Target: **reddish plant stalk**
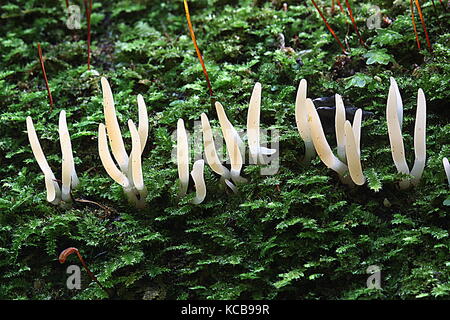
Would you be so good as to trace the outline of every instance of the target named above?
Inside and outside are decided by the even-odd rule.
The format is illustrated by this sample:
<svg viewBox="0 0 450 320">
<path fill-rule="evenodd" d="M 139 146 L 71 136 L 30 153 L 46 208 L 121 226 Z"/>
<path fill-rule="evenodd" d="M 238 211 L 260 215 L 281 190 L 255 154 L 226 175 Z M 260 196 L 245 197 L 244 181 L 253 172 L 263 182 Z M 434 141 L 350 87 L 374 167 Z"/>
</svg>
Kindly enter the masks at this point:
<svg viewBox="0 0 450 320">
<path fill-rule="evenodd" d="M 420 0 L 415 0 L 415 3 L 418 10 L 419 15 L 422 25 L 425 35 L 427 43 L 428 49 L 431 53 L 432 51 L 432 49 L 430 40 L 428 34 L 423 16 L 421 8 L 419 1 Z"/>
<path fill-rule="evenodd" d="M 92 4 L 92 0 L 89 0 L 89 5 L 87 0 L 83 0 L 86 9 L 87 25 L 87 66 L 89 71 L 90 69 L 90 65 L 91 51 L 90 46 L 91 48 L 91 20 Z"/>
<path fill-rule="evenodd" d="M 184 1 L 184 7 L 186 15 L 188 25 L 190 33 L 196 52 L 204 73 L 209 91 L 211 97 L 213 97 L 213 93 L 211 85 L 207 71 L 205 66 L 204 61 L 197 43 L 194 31 L 192 25 L 187 1 L 185 0 Z"/>
<path fill-rule="evenodd" d="M 69 247 L 61 252 L 58 259 L 61 264 L 65 263 L 67 257 L 74 253 L 78 256 L 78 258 L 91 279 L 97 283 L 100 287 L 103 290 L 109 295 L 108 291 L 104 288 L 95 276 L 90 270 L 76 247 Z"/>
<path fill-rule="evenodd" d="M 345 14 L 345 12 L 341 3 L 340 0 L 337 0 L 337 2 L 341 12 Z"/>
<path fill-rule="evenodd" d="M 341 48 L 344 54 L 346 54 L 346 52 L 345 48 L 335 33 L 331 27 L 328 23 L 326 19 L 317 5 L 314 0 L 311 0 L 314 6 L 318 12 L 324 22 L 326 26 L 337 42 Z"/>
<path fill-rule="evenodd" d="M 40 43 L 39 42 L 37 46 L 38 48 L 38 52 L 41 68 L 45 82 L 45 83 L 47 90 L 49 101 L 50 107 L 50 111 L 54 110 L 53 109 L 53 100 L 49 85 L 47 77 L 45 68 L 44 63 L 41 46 L 40 47 Z"/>
<path fill-rule="evenodd" d="M 415 35 L 415 37 L 418 49 L 420 50 L 421 48 L 420 42 L 418 36 L 418 34 L 415 21 L 414 12 L 413 0 L 410 0 L 410 7 L 412 22 Z"/>
<path fill-rule="evenodd" d="M 66 7 L 68 10 L 69 4 L 69 0 L 65 0 Z"/>
<path fill-rule="evenodd" d="M 332 0 L 331 5 L 331 13 L 333 16 L 335 9 L 335 0 Z"/>
<path fill-rule="evenodd" d="M 364 47 L 366 46 L 358 30 L 358 28 L 355 20 L 353 14 L 351 7 L 348 0 L 345 0 L 345 1 L 349 14 L 351 20 L 356 33 L 359 39 L 359 41 Z"/>
</svg>

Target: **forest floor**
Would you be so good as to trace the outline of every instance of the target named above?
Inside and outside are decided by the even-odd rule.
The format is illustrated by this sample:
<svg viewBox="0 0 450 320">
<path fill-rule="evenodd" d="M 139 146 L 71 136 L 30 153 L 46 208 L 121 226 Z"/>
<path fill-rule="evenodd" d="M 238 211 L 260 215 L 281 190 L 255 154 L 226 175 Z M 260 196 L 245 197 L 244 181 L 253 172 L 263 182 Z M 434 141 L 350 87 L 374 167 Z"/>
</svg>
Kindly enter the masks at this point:
<svg viewBox="0 0 450 320">
<path fill-rule="evenodd" d="M 347 52 L 343 51 L 325 25 L 311 1 L 269 1 L 203 0 L 189 1 L 192 24 L 203 56 L 215 99 L 222 103 L 231 122 L 238 128 L 245 128 L 249 99 L 256 81 L 262 84 L 261 127 L 279 133 L 279 167 L 275 175 L 260 174 L 264 166 L 245 164 L 242 173 L 249 182 L 239 185 L 236 195 L 219 183 L 219 177 L 205 165 L 207 197 L 199 206 L 190 203 L 196 189 L 191 184 L 188 196 L 179 200 L 177 166 L 171 159 L 178 118 L 182 118 L 190 133 L 204 111 L 215 129 L 220 127 L 190 35 L 182 1 L 93 1 L 91 20 L 91 71 L 87 69 L 87 21 L 83 1 L 68 1 L 80 7 L 80 29 L 68 29 L 65 0 L 12 0 L 0 6 L 0 289 L 0 299 L 373 299 L 450 298 L 450 194 L 442 159 L 450 156 L 450 8 L 437 1 L 420 1 L 430 42 L 430 50 L 416 9 L 415 18 L 421 49 L 417 48 L 408 1 L 350 1 L 356 22 L 365 46 L 361 45 L 348 14 L 330 6 L 332 1 L 315 1 Z M 294 107 L 297 88 L 301 79 L 308 80 L 308 98 L 342 95 L 346 104 L 372 113 L 362 121 L 361 160 L 367 183 L 354 188 L 342 184 L 338 176 L 315 157 L 308 166 L 301 162 L 306 149 L 296 127 Z M 100 75 L 109 79 L 128 153 L 132 149 L 127 119 L 138 120 L 137 95 L 142 94 L 149 110 L 149 139 L 142 155 L 147 207 L 139 211 L 128 204 L 121 187 L 108 176 L 99 158 L 97 142 L 98 123 L 104 123 Z M 423 88 L 427 103 L 427 162 L 420 185 L 401 191 L 397 183 L 402 177 L 393 163 L 386 124 L 386 105 L 390 77 L 396 78 L 404 103 L 403 135 L 408 166 L 414 163 L 414 129 L 418 88 Z M 44 178 L 31 150 L 26 131 L 26 116 L 31 116 L 46 157 L 57 179 L 61 179 L 61 153 L 58 131 L 59 112 L 65 109 L 80 185 L 73 192 L 74 201 L 69 209 L 47 203 Z M 57 260 L 61 251 L 76 246 L 106 292 L 82 270 L 82 289 L 69 290 L 66 285 L 68 265 L 80 263 L 73 254 L 64 265 Z M 366 287 L 368 266 L 377 266 L 381 271 L 381 291 Z M 36 44 L 40 43 L 54 106 L 50 108 Z M 328 142 L 336 150 L 333 117 L 326 127 Z M 377 22 L 379 16 L 381 25 L 368 29 L 367 21 Z"/>
</svg>

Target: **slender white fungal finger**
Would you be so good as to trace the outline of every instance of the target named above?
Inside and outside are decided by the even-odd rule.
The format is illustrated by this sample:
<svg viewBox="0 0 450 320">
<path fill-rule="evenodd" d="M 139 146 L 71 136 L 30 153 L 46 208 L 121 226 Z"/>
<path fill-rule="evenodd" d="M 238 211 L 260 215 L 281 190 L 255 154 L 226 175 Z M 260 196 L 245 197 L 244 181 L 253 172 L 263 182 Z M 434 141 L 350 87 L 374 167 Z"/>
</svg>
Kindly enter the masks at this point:
<svg viewBox="0 0 450 320">
<path fill-rule="evenodd" d="M 187 191 L 189 180 L 189 153 L 187 133 L 186 132 L 183 119 L 179 119 L 177 123 L 177 160 L 178 172 L 180 183 L 180 187 L 179 196 L 184 196 Z"/>
<path fill-rule="evenodd" d="M 192 202 L 194 204 L 200 204 L 205 199 L 206 195 L 206 187 L 204 179 L 204 160 L 202 159 L 194 162 L 193 167 L 191 174 L 194 181 L 196 191 L 196 195 Z"/>
<path fill-rule="evenodd" d="M 212 131 L 207 115 L 205 113 L 201 113 L 201 119 L 203 136 L 204 150 L 206 160 L 211 169 L 218 174 L 225 177 L 225 178 L 229 178 L 229 170 L 224 166 L 222 164 L 218 156 L 216 148 L 214 142 Z"/>
<path fill-rule="evenodd" d="M 409 174 L 409 168 L 406 161 L 403 141 L 400 123 L 398 117 L 398 94 L 394 82 L 391 82 L 387 102 L 387 119 L 388 133 L 390 142 L 392 157 L 395 165 L 399 173 Z M 410 183 L 408 179 L 403 179 L 400 183 L 400 188 L 404 189 L 409 187 Z"/>
<path fill-rule="evenodd" d="M 70 137 L 67 126 L 66 117 L 66 111 L 62 110 L 59 117 L 59 130 L 60 142 L 62 153 L 62 178 L 61 199 L 64 201 L 70 201 L 71 199 L 70 194 L 72 182 L 72 177 L 76 176 L 71 143 Z"/>
<path fill-rule="evenodd" d="M 296 96 L 295 107 L 295 116 L 297 128 L 301 137 L 305 144 L 305 153 L 304 162 L 309 162 L 311 158 L 313 158 L 315 154 L 315 150 L 312 141 L 310 128 L 308 122 L 308 117 L 306 108 L 307 90 L 307 82 L 305 79 L 301 79 Z"/>
<path fill-rule="evenodd" d="M 424 93 L 422 89 L 418 90 L 417 104 L 414 139 L 415 161 L 411 173 L 413 177 L 411 181 L 413 185 L 417 185 L 419 182 L 423 173 L 425 167 L 426 157 L 426 101 Z"/>
<path fill-rule="evenodd" d="M 229 121 L 225 113 L 222 105 L 218 102 L 216 102 L 215 105 L 222 131 L 225 141 L 228 154 L 230 159 L 231 165 L 231 169 L 230 171 L 232 180 L 236 183 L 246 182 L 245 178 L 240 177 L 240 173 L 243 163 L 241 152 L 239 146 L 239 136 L 237 132 Z"/>
<path fill-rule="evenodd" d="M 122 186 L 125 189 L 131 187 L 128 178 L 117 168 L 111 155 L 108 148 L 108 144 L 106 132 L 106 128 L 104 124 L 99 124 L 98 135 L 98 143 L 99 155 L 102 163 L 106 171 L 112 179 Z"/>
<path fill-rule="evenodd" d="M 141 149 L 141 153 L 144 149 L 148 138 L 149 123 L 148 122 L 148 115 L 146 105 L 144 100 L 141 94 L 140 93 L 137 97 L 138 107 L 139 118 L 138 131 L 140 139 Z"/>
<path fill-rule="evenodd" d="M 353 129 L 353 133 L 355 137 L 356 146 L 357 148 L 358 154 L 360 154 L 360 143 L 361 131 L 362 113 L 362 109 L 359 108 L 355 113 L 352 127 Z"/>
<path fill-rule="evenodd" d="M 348 170 L 347 166 L 334 155 L 326 139 L 319 116 L 311 99 L 307 99 L 306 104 L 308 115 L 308 122 L 310 126 L 312 139 L 315 149 L 320 158 L 325 165 L 339 174 L 342 180 L 342 178 L 347 170 Z"/>
<path fill-rule="evenodd" d="M 450 188 L 450 164 L 448 158 L 444 157 L 443 160 L 443 164 L 444 168 L 447 178 L 449 186 Z"/>
<path fill-rule="evenodd" d="M 335 99 L 336 110 L 335 117 L 335 129 L 337 144 L 337 149 L 338 157 L 342 162 L 346 162 L 345 144 L 345 139 L 344 124 L 346 120 L 346 113 L 344 105 L 342 98 L 339 94 L 335 94 Z"/>
<path fill-rule="evenodd" d="M 258 161 L 258 156 L 260 144 L 259 134 L 260 124 L 260 116 L 261 94 L 261 85 L 258 81 L 254 87 L 250 100 L 249 105 L 247 119 L 247 132 L 249 149 L 249 153 L 252 160 L 255 165 Z"/>
<path fill-rule="evenodd" d="M 106 126 L 109 140 L 111 145 L 111 150 L 114 157 L 122 171 L 125 172 L 127 171 L 128 163 L 128 156 L 125 149 L 124 144 L 121 133 L 116 114 L 112 92 L 109 84 L 106 78 L 102 76 L 101 81 L 103 96 L 103 101 L 105 121 Z"/>
<path fill-rule="evenodd" d="M 141 159 L 141 153 L 142 151 L 140 141 L 140 137 L 136 127 L 132 120 L 128 120 L 128 124 L 131 135 L 132 143 L 132 148 L 130 157 L 129 161 L 131 164 L 131 174 L 135 188 L 138 190 L 144 190 L 144 185 L 142 172 Z"/>
<path fill-rule="evenodd" d="M 57 182 L 55 176 L 50 167 L 43 152 L 36 133 L 32 119 L 29 115 L 26 119 L 27 128 L 27 132 L 31 148 L 33 153 L 40 168 L 44 175 L 47 193 L 47 200 L 52 203 L 55 204 L 59 203 L 61 193 Z"/>
<path fill-rule="evenodd" d="M 349 121 L 347 120 L 344 125 L 346 143 L 345 145 L 346 157 L 350 175 L 354 183 L 358 185 L 363 185 L 365 182 L 365 178 L 363 174 L 360 160 L 360 156 L 358 152 L 355 136 L 351 125 Z"/>
</svg>

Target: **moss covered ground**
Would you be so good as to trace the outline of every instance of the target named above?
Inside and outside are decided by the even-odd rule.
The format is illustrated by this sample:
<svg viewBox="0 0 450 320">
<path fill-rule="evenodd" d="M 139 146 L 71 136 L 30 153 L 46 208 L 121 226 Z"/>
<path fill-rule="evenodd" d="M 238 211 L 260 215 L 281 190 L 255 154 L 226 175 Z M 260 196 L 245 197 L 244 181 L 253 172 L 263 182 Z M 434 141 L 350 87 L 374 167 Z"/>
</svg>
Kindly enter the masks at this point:
<svg viewBox="0 0 450 320">
<path fill-rule="evenodd" d="M 120 186 L 107 175 L 97 153 L 97 126 L 104 121 L 99 75 L 87 71 L 87 27 L 83 1 L 69 1 L 81 7 L 81 29 L 68 30 L 65 0 L 9 0 L 0 5 L 0 299 L 101 299 L 109 297 L 83 273 L 81 290 L 66 289 L 66 266 L 79 263 L 72 255 L 63 266 L 57 259 L 61 250 L 76 246 L 113 299 L 448 299 L 450 295 L 450 196 L 442 159 L 450 156 L 450 28 L 450 8 L 444 8 L 439 1 L 420 1 L 433 52 L 428 51 L 424 33 L 416 10 L 416 21 L 422 50 L 417 48 L 408 1 L 350 1 L 365 47 L 360 45 L 349 18 L 337 8 L 332 16 L 329 1 L 316 1 L 348 52 L 345 56 L 310 1 L 287 1 L 287 11 L 281 1 L 189 0 L 191 16 L 199 46 L 202 51 L 216 100 L 223 104 L 232 124 L 245 126 L 248 103 L 255 81 L 263 84 L 261 122 L 267 128 L 280 130 L 280 167 L 277 175 L 261 176 L 259 166 L 245 164 L 243 174 L 250 182 L 239 186 L 240 193 L 234 195 L 219 185 L 219 177 L 206 167 L 207 198 L 201 205 L 192 205 L 188 198 L 178 199 L 177 166 L 170 161 L 174 142 L 171 135 L 179 118 L 183 118 L 189 131 L 206 111 L 214 128 L 219 126 L 202 71 L 190 38 L 182 1 L 93 1 L 91 67 L 110 81 L 127 147 L 131 145 L 126 119 L 137 120 L 136 94 L 142 94 L 148 107 L 150 133 L 143 155 L 144 180 L 148 191 L 148 208 L 139 211 L 128 205 Z M 308 80 L 308 96 L 314 98 L 341 94 L 348 103 L 374 114 L 363 122 L 361 160 L 368 182 L 359 188 L 349 188 L 316 157 L 308 167 L 301 163 L 305 148 L 295 125 L 294 104 L 298 84 L 303 78 Z M 403 133 L 408 164 L 414 162 L 413 139 L 417 90 L 423 88 L 427 101 L 427 163 L 420 186 L 400 191 L 396 183 L 401 179 L 392 161 L 386 123 L 386 104 L 390 76 L 398 81 L 404 104 Z M 71 209 L 63 209 L 46 202 L 44 178 L 33 156 L 26 133 L 25 117 L 31 116 L 50 166 L 60 179 L 61 157 L 58 132 L 58 115 L 65 109 L 81 185 L 72 193 L 75 200 Z M 42 46 L 48 79 L 55 104 L 51 111 L 37 53 L 37 42 Z M 367 268 L 374 264 L 381 268 L 381 291 L 366 288 Z M 381 28 L 369 29 L 365 21 L 376 12 L 374 5 L 379 7 L 384 18 Z M 327 137 L 335 148 L 333 131 Z M 284 34 L 284 50 L 279 35 Z"/>
</svg>

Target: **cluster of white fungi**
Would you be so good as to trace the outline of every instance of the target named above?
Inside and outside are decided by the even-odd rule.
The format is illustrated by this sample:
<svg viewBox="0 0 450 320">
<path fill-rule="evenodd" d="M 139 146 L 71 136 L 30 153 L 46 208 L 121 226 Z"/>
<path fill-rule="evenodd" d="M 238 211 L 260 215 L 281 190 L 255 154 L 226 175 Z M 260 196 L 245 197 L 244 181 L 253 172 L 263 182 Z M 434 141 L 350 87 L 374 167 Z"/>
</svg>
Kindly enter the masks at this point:
<svg viewBox="0 0 450 320">
<path fill-rule="evenodd" d="M 327 140 L 317 111 L 311 99 L 307 98 L 307 82 L 303 78 L 299 85 L 295 105 L 295 118 L 299 133 L 305 144 L 304 162 L 308 162 L 317 154 L 325 165 L 336 172 L 343 183 L 351 186 L 364 184 L 365 180 L 360 159 L 361 150 L 360 146 L 362 110 L 357 110 L 352 123 L 346 119 L 346 113 L 343 101 L 340 95 L 336 94 L 335 130 L 337 143 L 337 157 L 333 152 Z M 148 137 L 148 116 L 146 106 L 142 96 L 137 96 L 139 123 L 137 128 L 132 120 L 128 120 L 132 145 L 130 155 L 126 151 L 116 114 L 112 92 L 107 79 L 101 78 L 105 124 L 99 124 L 98 133 L 98 148 L 101 161 L 106 171 L 114 181 L 121 185 L 130 203 L 139 208 L 145 207 L 145 200 L 147 193 L 142 174 L 141 156 Z M 241 149 L 243 142 L 237 131 L 227 117 L 222 104 L 216 101 L 215 106 L 230 162 L 230 169 L 223 165 L 218 156 L 210 123 L 206 114 L 201 113 L 201 121 L 205 159 L 195 161 L 189 173 L 189 145 L 183 119 L 179 119 L 177 125 L 177 163 L 180 186 L 179 197 L 187 194 L 190 174 L 194 182 L 196 193 L 192 203 L 197 204 L 203 202 L 206 196 L 206 187 L 204 179 L 204 170 L 205 160 L 212 170 L 220 176 L 220 181 L 237 193 L 236 185 L 247 181 L 241 175 L 243 160 Z M 414 142 L 415 161 L 411 171 L 406 161 L 402 133 L 403 105 L 398 86 L 395 80 L 391 78 L 386 110 L 388 131 L 393 161 L 399 173 L 410 176 L 399 181 L 399 187 L 404 190 L 411 185 L 418 185 L 426 163 L 426 100 L 422 90 L 418 89 Z M 26 118 L 28 137 L 33 153 L 44 175 L 48 202 L 65 206 L 72 202 L 71 191 L 79 182 L 75 168 L 70 138 L 66 121 L 66 112 L 62 110 L 59 119 L 59 132 L 62 155 L 62 170 L 61 189 L 46 159 L 39 142 L 31 117 Z M 253 163 L 265 164 L 264 156 L 272 155 L 278 151 L 260 146 L 260 124 L 261 84 L 256 82 L 250 99 L 247 118 L 247 140 L 249 148 L 249 155 Z M 450 186 L 450 165 L 448 159 L 444 157 L 443 162 L 448 181 Z M 109 150 L 110 145 L 112 156 Z"/>
</svg>

